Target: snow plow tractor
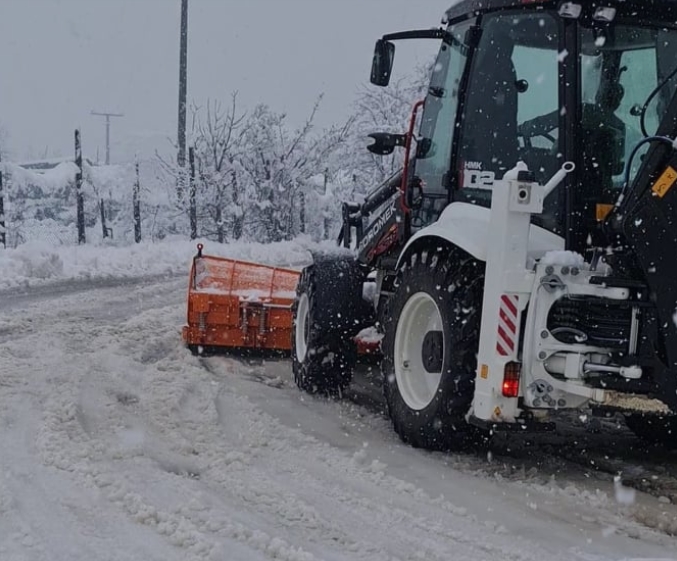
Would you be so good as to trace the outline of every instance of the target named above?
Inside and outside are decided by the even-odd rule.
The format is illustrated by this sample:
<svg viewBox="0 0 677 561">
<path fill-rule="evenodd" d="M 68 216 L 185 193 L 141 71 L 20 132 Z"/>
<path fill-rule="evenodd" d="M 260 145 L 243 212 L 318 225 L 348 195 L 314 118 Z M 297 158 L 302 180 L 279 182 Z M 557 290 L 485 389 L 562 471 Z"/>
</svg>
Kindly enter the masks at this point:
<svg viewBox="0 0 677 561">
<path fill-rule="evenodd" d="M 385 399 L 394 428 L 403 440 L 415 446 L 437 449 L 461 446 L 475 430 L 550 430 L 554 411 L 583 409 L 602 414 L 625 414 L 628 426 L 640 436 L 677 448 L 677 95 L 677 0 L 548 1 L 544 0 L 460 0 L 447 12 L 441 28 L 387 34 L 376 42 L 370 82 L 383 88 L 389 84 L 397 40 L 427 39 L 441 42 L 426 97 L 415 105 L 407 133 L 375 133 L 369 151 L 387 155 L 400 146 L 404 152 L 402 172 L 374 189 L 363 202 L 343 204 L 342 252 L 320 256 L 302 272 L 293 305 L 292 353 L 295 381 L 304 391 L 339 394 L 349 383 L 356 359 L 355 334 L 371 325 L 382 335 L 382 370 Z"/>
</svg>

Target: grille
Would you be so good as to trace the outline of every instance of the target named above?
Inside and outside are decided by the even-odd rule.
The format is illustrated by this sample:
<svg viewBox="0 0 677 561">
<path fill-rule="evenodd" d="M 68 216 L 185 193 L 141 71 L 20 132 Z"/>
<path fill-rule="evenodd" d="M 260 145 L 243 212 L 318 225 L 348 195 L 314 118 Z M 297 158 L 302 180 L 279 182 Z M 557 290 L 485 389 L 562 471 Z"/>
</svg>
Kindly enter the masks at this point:
<svg viewBox="0 0 677 561">
<path fill-rule="evenodd" d="M 618 350 L 627 350 L 630 335 L 632 311 L 626 304 L 622 305 L 615 301 L 592 297 L 576 298 L 563 297 L 552 306 L 548 318 L 548 329 L 557 340 L 567 344 L 584 344 L 603 347 Z"/>
</svg>

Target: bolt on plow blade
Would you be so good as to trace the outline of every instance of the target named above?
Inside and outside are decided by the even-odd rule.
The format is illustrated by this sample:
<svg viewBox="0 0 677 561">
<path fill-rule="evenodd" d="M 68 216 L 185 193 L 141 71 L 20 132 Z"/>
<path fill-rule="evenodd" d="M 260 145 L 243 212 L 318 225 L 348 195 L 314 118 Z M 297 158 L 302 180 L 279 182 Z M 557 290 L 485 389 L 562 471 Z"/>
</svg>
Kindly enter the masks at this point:
<svg viewBox="0 0 677 561">
<path fill-rule="evenodd" d="M 218 257 L 202 255 L 201 249 L 194 259 L 190 274 L 187 308 L 187 323 L 182 330 L 183 340 L 191 347 L 201 347 L 231 349 L 247 349 L 279 351 L 291 351 L 292 313 L 291 309 L 300 275 L 298 271 Z"/>
</svg>

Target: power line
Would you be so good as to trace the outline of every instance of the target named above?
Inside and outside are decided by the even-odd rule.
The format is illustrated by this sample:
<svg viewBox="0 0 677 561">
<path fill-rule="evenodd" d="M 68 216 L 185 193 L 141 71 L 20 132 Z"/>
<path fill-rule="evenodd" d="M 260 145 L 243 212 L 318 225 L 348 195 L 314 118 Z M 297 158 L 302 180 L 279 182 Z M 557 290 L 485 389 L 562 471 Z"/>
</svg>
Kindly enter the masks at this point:
<svg viewBox="0 0 677 561">
<path fill-rule="evenodd" d="M 120 113 L 104 112 L 99 112 L 91 111 L 92 115 L 105 117 L 106 135 L 106 165 L 110 165 L 110 117 L 122 117 L 125 115 Z"/>
</svg>

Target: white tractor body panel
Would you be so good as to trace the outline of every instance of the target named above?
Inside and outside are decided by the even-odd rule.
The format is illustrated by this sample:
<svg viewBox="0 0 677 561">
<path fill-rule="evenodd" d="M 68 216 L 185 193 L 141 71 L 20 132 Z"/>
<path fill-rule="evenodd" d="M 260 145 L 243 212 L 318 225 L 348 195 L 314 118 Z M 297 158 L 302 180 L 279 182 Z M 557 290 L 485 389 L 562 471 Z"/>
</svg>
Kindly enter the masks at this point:
<svg viewBox="0 0 677 561">
<path fill-rule="evenodd" d="M 467 203 L 457 202 L 449 205 L 442 213 L 438 220 L 429 226 L 418 231 L 408 242 L 400 256 L 406 255 L 408 248 L 418 240 L 425 238 L 441 238 L 462 249 L 480 261 L 486 262 L 489 245 L 496 242 L 495 233 L 491 226 L 491 209 Z M 529 233 L 528 257 L 534 260 L 538 259 L 550 251 L 564 250 L 565 240 L 561 237 L 538 226 L 531 225 Z"/>
<path fill-rule="evenodd" d="M 485 263 L 485 276 L 473 403 L 469 416 L 470 422 L 495 424 L 522 422 L 526 411 L 543 413 L 560 408 L 578 408 L 590 402 L 601 404 L 613 403 L 621 394 L 588 383 L 588 379 L 598 373 L 628 379 L 639 379 L 642 375 L 642 366 L 614 363 L 610 349 L 596 345 L 575 324 L 558 328 L 558 333 L 551 332 L 548 319 L 551 308 L 562 298 L 597 298 L 608 301 L 630 299 L 629 288 L 608 286 L 598 278 L 607 274 L 605 267 L 586 263 L 583 257 L 563 251 L 566 243 L 563 238 L 531 223 L 532 216 L 542 214 L 544 200 L 574 167 L 572 163 L 567 163 L 544 185 L 519 179 L 519 167 L 492 185 L 492 205 L 490 209 L 466 203 L 453 203 L 444 210 L 437 222 L 417 232 L 411 239 L 401 254 L 401 262 L 410 246 L 421 240 L 438 243 L 444 240 L 464 250 L 476 259 Z M 639 310 L 633 309 L 626 355 L 634 356 L 637 347 Z M 647 412 L 661 406 L 648 399 L 640 399 Z M 577 336 L 573 342 L 559 338 L 563 329 Z"/>
<path fill-rule="evenodd" d="M 518 166 L 492 185 L 492 207 L 487 208 L 460 202 L 449 205 L 435 223 L 417 232 L 406 245 L 398 261 L 403 262 L 413 244 L 423 241 L 433 244 L 446 242 L 462 249 L 485 265 L 474 394 L 468 422 L 487 428 L 508 424 L 539 423 L 551 410 L 581 407 L 592 403 L 617 407 L 632 397 L 634 409 L 663 413 L 668 410 L 666 405 L 647 396 L 626 395 L 597 383 L 601 376 L 630 380 L 642 378 L 641 364 L 618 361 L 617 352 L 635 358 L 639 339 L 639 307 L 633 306 L 627 318 L 627 339 L 613 340 L 603 333 L 601 337 L 588 337 L 587 324 L 578 322 L 577 310 L 591 302 L 628 301 L 632 289 L 604 282 L 604 277 L 613 274 L 611 268 L 595 257 L 588 264 L 582 256 L 565 251 L 565 239 L 531 223 L 532 217 L 543 214 L 543 201 L 575 167 L 568 161 L 544 186 L 534 182 L 528 174 L 519 174 L 527 166 Z M 554 306 L 564 306 L 565 320 L 557 319 L 550 321 Z M 414 324 L 422 324 L 422 320 L 411 320 L 410 333 L 416 336 Z"/>
</svg>

